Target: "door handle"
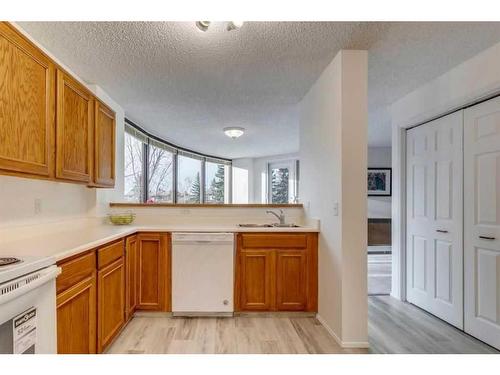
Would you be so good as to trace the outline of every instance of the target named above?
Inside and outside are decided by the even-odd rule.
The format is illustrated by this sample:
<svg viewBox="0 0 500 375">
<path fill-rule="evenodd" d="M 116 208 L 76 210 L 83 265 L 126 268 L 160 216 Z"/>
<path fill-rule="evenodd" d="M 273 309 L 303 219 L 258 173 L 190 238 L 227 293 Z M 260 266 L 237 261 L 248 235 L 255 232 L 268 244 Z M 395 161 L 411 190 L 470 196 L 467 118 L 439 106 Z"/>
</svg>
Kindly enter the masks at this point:
<svg viewBox="0 0 500 375">
<path fill-rule="evenodd" d="M 443 230 L 437 229 L 436 232 L 441 233 L 448 233 L 448 231 L 447 230 Z"/>
<path fill-rule="evenodd" d="M 479 236 L 480 239 L 489 240 L 495 240 L 495 237 L 485 236 Z"/>
</svg>

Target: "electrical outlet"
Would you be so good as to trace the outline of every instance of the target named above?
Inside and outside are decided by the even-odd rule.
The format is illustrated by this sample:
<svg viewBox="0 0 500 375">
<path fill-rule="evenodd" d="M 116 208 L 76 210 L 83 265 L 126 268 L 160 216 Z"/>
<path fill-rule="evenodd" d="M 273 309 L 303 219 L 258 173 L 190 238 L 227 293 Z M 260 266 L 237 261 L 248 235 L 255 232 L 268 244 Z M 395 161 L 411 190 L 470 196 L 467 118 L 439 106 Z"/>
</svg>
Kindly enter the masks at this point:
<svg viewBox="0 0 500 375">
<path fill-rule="evenodd" d="M 35 198 L 34 201 L 34 214 L 37 215 L 41 214 L 42 210 L 42 200 L 39 198 Z"/>
</svg>

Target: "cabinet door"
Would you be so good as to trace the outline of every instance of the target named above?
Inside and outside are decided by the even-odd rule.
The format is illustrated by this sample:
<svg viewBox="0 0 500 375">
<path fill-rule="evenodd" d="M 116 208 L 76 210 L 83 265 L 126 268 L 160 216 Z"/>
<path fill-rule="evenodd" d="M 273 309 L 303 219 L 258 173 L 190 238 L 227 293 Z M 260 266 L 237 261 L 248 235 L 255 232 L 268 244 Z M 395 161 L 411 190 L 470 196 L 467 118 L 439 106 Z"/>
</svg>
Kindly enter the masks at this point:
<svg viewBox="0 0 500 375">
<path fill-rule="evenodd" d="M 140 233 L 138 236 L 139 254 L 139 276 L 138 299 L 138 309 L 148 310 L 167 311 L 171 310 L 171 292 L 170 243 L 168 234 L 152 233 Z"/>
<path fill-rule="evenodd" d="M 306 250 L 277 250 L 276 259 L 276 306 L 277 310 L 283 310 L 287 311 L 294 310 L 305 310 L 307 298 L 306 295 L 306 277 L 307 273 Z"/>
<path fill-rule="evenodd" d="M 125 279 L 124 260 L 122 258 L 107 266 L 98 272 L 98 349 L 99 354 L 108 345 L 124 324 L 125 320 L 124 314 L 125 312 L 125 305 L 124 301 L 125 295 Z"/>
<path fill-rule="evenodd" d="M 136 235 L 126 238 L 126 280 L 125 284 L 126 294 L 126 306 L 125 311 L 127 320 L 132 316 L 137 306 L 137 284 L 138 266 L 138 256 L 137 237 Z"/>
<path fill-rule="evenodd" d="M 95 100 L 95 120 L 94 143 L 94 185 L 100 187 L 113 187 L 115 183 L 115 113 L 110 109 L 98 100 Z"/>
<path fill-rule="evenodd" d="M 53 176 L 54 164 L 53 150 L 54 144 L 55 67 L 48 57 L 41 52 L 7 23 L 0 23 L 0 155 L 0 170 L 10 172 L 49 177 Z"/>
<path fill-rule="evenodd" d="M 465 331 L 500 350 L 500 99 L 498 97 L 465 109 L 464 142 L 465 149 L 464 158 L 465 204 L 464 211 L 464 263 L 465 289 L 464 293 L 465 305 Z"/>
<path fill-rule="evenodd" d="M 56 129 L 56 177 L 62 179 L 88 183 L 90 180 L 92 155 L 93 121 L 94 121 L 93 114 L 94 108 L 92 95 L 78 82 L 62 71 L 58 70 L 57 75 L 57 106 Z"/>
<path fill-rule="evenodd" d="M 96 278 L 95 273 L 65 291 L 57 295 L 57 345 L 59 354 L 91 354 L 96 353 Z"/>
<path fill-rule="evenodd" d="M 459 111 L 407 131 L 407 184 L 406 188 L 407 204 L 406 208 L 407 218 L 407 242 L 406 254 L 407 300 L 425 310 L 435 315 L 458 328 L 463 329 L 463 150 L 462 146 L 463 132 L 463 112 Z"/>
<path fill-rule="evenodd" d="M 239 253 L 239 282 L 240 304 L 241 310 L 273 310 L 275 306 L 275 282 L 274 278 L 275 274 L 275 251 L 266 249 L 260 250 L 241 250 Z"/>
</svg>

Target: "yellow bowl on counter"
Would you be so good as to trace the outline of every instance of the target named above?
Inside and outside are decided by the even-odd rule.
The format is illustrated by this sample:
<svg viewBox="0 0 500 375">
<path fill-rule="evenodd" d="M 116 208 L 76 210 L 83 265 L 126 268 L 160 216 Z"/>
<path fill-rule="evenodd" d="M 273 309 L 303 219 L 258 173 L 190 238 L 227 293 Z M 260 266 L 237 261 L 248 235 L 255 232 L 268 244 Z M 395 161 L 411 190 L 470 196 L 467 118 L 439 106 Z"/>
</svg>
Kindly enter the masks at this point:
<svg viewBox="0 0 500 375">
<path fill-rule="evenodd" d="M 134 221 L 135 217 L 135 213 L 128 212 L 126 213 L 125 213 L 108 214 L 108 217 L 111 223 L 115 225 L 126 225 L 130 224 Z"/>
</svg>

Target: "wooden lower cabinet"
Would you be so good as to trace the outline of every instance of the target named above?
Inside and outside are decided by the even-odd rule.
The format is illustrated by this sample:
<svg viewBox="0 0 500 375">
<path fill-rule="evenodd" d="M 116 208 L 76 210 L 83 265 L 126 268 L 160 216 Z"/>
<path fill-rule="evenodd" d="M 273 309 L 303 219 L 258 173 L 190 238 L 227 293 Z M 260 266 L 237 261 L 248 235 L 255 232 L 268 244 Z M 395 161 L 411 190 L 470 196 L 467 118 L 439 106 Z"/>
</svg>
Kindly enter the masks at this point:
<svg viewBox="0 0 500 375">
<path fill-rule="evenodd" d="M 95 272 L 63 292 L 58 293 L 57 298 L 57 349 L 59 354 L 92 354 L 96 353 L 96 277 Z"/>
<path fill-rule="evenodd" d="M 128 321 L 132 316 L 137 307 L 138 297 L 138 281 L 139 265 L 137 235 L 133 235 L 126 239 L 125 250 L 125 260 L 126 264 L 125 269 L 126 274 L 125 291 L 125 319 Z"/>
<path fill-rule="evenodd" d="M 317 233 L 300 233 L 296 234 L 284 233 L 239 233 L 237 239 L 237 254 L 235 288 L 235 311 L 302 311 L 317 312 Z"/>
<path fill-rule="evenodd" d="M 137 235 L 138 257 L 138 294 L 137 309 L 143 310 L 170 311 L 171 307 L 171 262 L 170 233 L 140 233 Z"/>
<path fill-rule="evenodd" d="M 274 302 L 275 298 L 274 294 L 275 288 L 273 287 L 275 274 L 274 270 L 275 264 L 275 253 L 267 250 L 242 250 L 239 255 L 240 277 L 241 310 L 273 310 L 275 306 Z"/>
<path fill-rule="evenodd" d="M 97 352 L 101 353 L 121 329 L 125 322 L 125 269 L 124 258 L 122 257 L 98 271 L 98 329 Z"/>
<path fill-rule="evenodd" d="M 306 310 L 307 294 L 306 296 L 307 276 L 307 255 L 305 250 L 276 250 L 276 306 L 277 310 L 287 310 L 285 311 L 295 310 L 299 311 Z"/>
</svg>

